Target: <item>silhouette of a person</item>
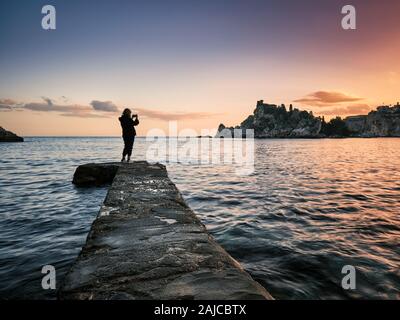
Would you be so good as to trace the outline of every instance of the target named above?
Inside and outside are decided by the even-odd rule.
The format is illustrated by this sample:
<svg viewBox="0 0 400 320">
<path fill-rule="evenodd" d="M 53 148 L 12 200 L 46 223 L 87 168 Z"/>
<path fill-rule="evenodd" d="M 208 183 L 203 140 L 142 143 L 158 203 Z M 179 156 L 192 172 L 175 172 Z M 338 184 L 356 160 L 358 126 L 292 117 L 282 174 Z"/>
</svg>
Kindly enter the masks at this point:
<svg viewBox="0 0 400 320">
<path fill-rule="evenodd" d="M 138 115 L 132 115 L 131 109 L 125 108 L 119 120 L 121 124 L 122 130 L 122 135 L 124 142 L 124 147 L 121 162 L 125 162 L 125 158 L 127 155 L 127 162 L 129 162 L 131 157 L 134 142 L 136 134 L 135 125 L 136 127 L 139 123 Z"/>
</svg>

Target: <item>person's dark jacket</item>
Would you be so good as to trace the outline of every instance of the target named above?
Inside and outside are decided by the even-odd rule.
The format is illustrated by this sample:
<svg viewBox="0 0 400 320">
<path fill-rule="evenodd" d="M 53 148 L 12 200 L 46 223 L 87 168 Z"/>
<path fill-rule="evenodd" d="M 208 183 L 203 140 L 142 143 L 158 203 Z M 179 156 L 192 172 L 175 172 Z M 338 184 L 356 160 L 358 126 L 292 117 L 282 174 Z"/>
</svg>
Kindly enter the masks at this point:
<svg viewBox="0 0 400 320">
<path fill-rule="evenodd" d="M 121 124 L 122 129 L 123 137 L 129 137 L 136 136 L 136 131 L 134 126 L 138 125 L 139 123 L 138 117 L 137 119 L 136 117 L 134 121 L 131 117 L 123 115 L 124 116 L 119 117 L 119 120 Z"/>
</svg>

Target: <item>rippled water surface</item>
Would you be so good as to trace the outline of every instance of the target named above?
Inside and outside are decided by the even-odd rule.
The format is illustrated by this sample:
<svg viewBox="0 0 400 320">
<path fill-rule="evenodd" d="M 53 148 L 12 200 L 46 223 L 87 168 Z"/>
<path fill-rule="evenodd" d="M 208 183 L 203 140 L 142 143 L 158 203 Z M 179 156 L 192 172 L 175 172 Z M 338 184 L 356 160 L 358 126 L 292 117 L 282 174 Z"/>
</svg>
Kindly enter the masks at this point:
<svg viewBox="0 0 400 320">
<path fill-rule="evenodd" d="M 231 165 L 185 164 L 178 162 L 168 164 L 169 175 L 181 191 L 187 202 L 222 246 L 245 267 L 248 272 L 268 289 L 275 298 L 297 299 L 400 298 L 400 173 L 400 139 L 381 139 L 266 140 L 255 140 L 255 172 L 247 176 L 237 176 Z M 55 293 L 41 290 L 41 266 L 48 264 L 56 266 L 58 284 L 84 244 L 87 233 L 107 192 L 107 188 L 77 189 L 71 183 L 72 175 L 77 165 L 89 162 L 118 161 L 121 147 L 120 138 L 27 138 L 25 143 L 0 144 L 0 298 L 53 298 Z M 341 286 L 342 277 L 341 270 L 344 265 L 352 265 L 357 269 L 356 290 L 344 291 Z M 135 143 L 135 160 L 144 160 L 149 142 L 139 138 Z"/>
</svg>

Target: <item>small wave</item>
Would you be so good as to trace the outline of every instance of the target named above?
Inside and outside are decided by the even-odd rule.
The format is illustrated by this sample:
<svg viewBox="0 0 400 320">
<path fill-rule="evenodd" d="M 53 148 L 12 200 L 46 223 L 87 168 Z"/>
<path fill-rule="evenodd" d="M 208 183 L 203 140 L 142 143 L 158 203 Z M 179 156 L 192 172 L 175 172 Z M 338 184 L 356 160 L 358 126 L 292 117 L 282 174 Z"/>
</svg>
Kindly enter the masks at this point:
<svg viewBox="0 0 400 320">
<path fill-rule="evenodd" d="M 365 195 L 361 194 L 354 194 L 344 193 L 343 196 L 347 198 L 355 199 L 361 201 L 370 201 L 370 198 Z"/>
</svg>

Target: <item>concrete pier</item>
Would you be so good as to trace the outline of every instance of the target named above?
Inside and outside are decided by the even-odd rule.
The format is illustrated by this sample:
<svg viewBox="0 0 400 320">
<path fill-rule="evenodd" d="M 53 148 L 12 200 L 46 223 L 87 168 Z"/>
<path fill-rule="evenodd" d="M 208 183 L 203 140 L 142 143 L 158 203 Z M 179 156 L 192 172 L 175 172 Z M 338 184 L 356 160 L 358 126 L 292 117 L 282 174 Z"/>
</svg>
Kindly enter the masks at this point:
<svg viewBox="0 0 400 320">
<path fill-rule="evenodd" d="M 203 299 L 209 300 L 216 299 L 228 300 L 235 299 L 272 299 L 269 293 L 247 273 L 243 269 L 212 237 L 190 208 L 186 204 L 177 188 L 168 177 L 165 165 L 142 162 L 136 162 L 129 164 L 112 163 L 108 164 L 91 164 L 79 167 L 74 176 L 74 183 L 83 186 L 112 183 L 98 216 L 92 226 L 83 249 L 68 273 L 59 292 L 59 298 L 64 299 Z"/>
</svg>

